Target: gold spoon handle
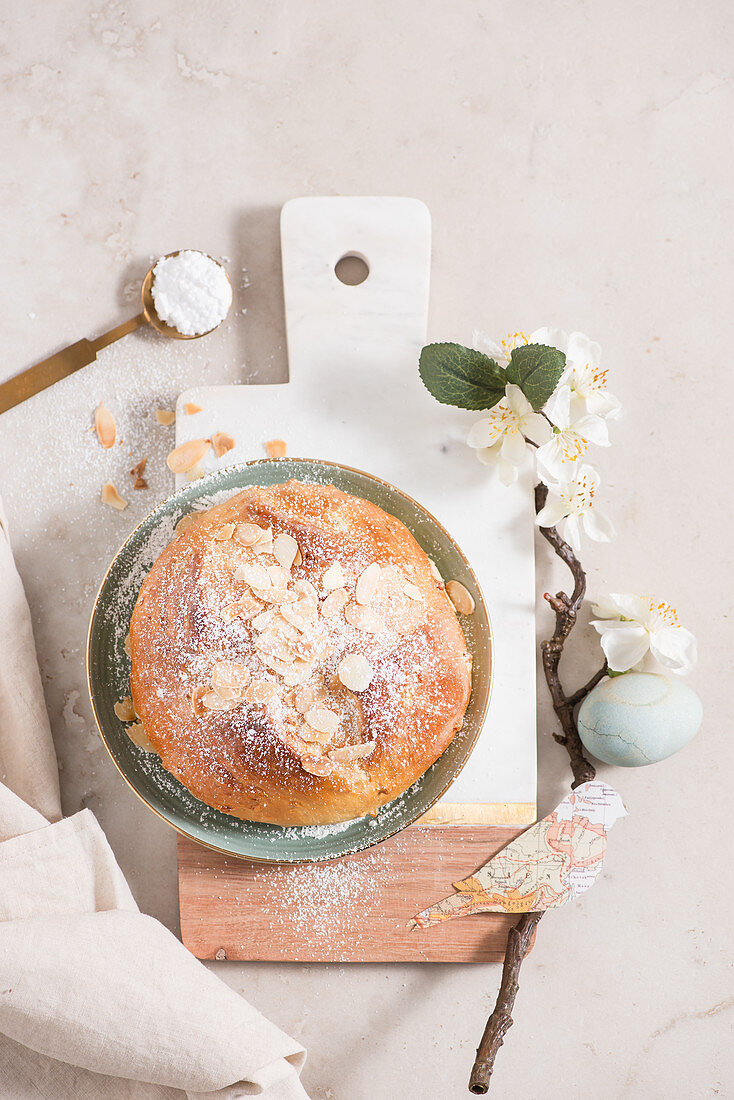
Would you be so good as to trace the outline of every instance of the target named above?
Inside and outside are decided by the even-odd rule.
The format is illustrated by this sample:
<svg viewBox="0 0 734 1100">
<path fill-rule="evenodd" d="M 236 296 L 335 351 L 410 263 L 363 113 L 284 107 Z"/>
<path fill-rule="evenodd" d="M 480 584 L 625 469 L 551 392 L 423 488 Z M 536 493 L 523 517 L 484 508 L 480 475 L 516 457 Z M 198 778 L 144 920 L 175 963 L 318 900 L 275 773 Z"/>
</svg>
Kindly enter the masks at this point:
<svg viewBox="0 0 734 1100">
<path fill-rule="evenodd" d="M 92 341 L 85 339 L 79 341 L 24 371 L 0 385 L 0 414 L 19 404 L 44 389 L 96 360 L 98 351 L 148 322 L 146 316 L 141 313 Z"/>
</svg>

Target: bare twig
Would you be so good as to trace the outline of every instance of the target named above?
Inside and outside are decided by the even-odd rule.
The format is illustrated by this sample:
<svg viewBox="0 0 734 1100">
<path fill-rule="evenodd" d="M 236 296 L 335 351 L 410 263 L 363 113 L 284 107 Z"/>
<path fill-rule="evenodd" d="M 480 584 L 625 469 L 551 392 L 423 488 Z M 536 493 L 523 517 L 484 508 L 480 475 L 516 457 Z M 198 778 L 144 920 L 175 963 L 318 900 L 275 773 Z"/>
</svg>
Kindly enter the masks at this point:
<svg viewBox="0 0 734 1100">
<path fill-rule="evenodd" d="M 541 643 L 542 665 L 555 712 L 561 725 L 562 733 L 553 733 L 554 740 L 565 747 L 568 754 L 573 775 L 572 789 L 595 778 L 595 769 L 585 756 L 573 713 L 574 709 L 608 672 L 606 662 L 582 688 L 569 695 L 563 690 L 559 676 L 559 666 L 564 645 L 577 620 L 577 615 L 586 593 L 585 573 L 571 546 L 562 538 L 555 527 L 541 528 L 540 532 L 572 574 L 574 585 L 571 597 L 562 591 L 552 595 L 545 592 L 545 597 L 555 614 L 555 628 L 551 638 Z M 530 946 L 542 912 L 531 912 L 523 915 L 509 931 L 502 977 L 495 1007 L 487 1022 L 470 1078 L 469 1090 L 476 1094 L 485 1094 L 488 1090 L 495 1059 L 507 1031 L 513 1022 L 512 1013 L 518 988 L 520 966 Z M 535 489 L 536 515 L 544 507 L 548 491 L 546 485 L 538 484 Z"/>
<path fill-rule="evenodd" d="M 523 913 L 517 924 L 511 928 L 508 937 L 500 989 L 493 1013 L 489 1018 L 477 1052 L 469 1084 L 469 1092 L 480 1095 L 487 1093 L 495 1059 L 506 1033 L 513 1023 L 512 1012 L 519 985 L 520 967 L 532 941 L 535 930 L 542 916 L 542 912 Z"/>
</svg>

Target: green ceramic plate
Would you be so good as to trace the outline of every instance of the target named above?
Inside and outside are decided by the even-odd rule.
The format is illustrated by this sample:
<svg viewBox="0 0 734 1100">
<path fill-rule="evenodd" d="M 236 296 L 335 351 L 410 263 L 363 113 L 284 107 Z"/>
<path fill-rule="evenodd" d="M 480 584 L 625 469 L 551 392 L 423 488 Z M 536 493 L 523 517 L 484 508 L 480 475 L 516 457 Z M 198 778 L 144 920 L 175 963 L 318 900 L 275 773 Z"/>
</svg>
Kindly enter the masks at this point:
<svg viewBox="0 0 734 1100">
<path fill-rule="evenodd" d="M 260 461 L 224 469 L 189 484 L 164 501 L 135 529 L 115 558 L 101 586 L 91 618 L 88 639 L 87 664 L 89 691 L 98 728 L 111 757 L 128 784 L 152 810 L 183 834 L 218 851 L 258 861 L 292 862 L 330 859 L 370 847 L 412 824 L 443 794 L 467 761 L 480 731 L 488 703 L 492 672 L 492 641 L 487 611 L 473 571 L 452 538 L 422 507 L 390 485 L 359 470 L 315 460 L 282 459 Z M 287 827 L 241 821 L 205 805 L 164 769 L 158 756 L 135 747 L 114 711 L 114 704 L 129 693 L 130 661 L 124 647 L 130 619 L 143 578 L 172 536 L 178 519 L 197 506 L 209 506 L 248 486 L 280 483 L 292 477 L 305 482 L 328 483 L 370 501 L 402 520 L 445 577 L 460 580 L 475 597 L 476 611 L 461 621 L 473 659 L 473 688 L 463 728 L 438 760 L 416 783 L 372 818 L 368 816 L 335 826 Z"/>
</svg>

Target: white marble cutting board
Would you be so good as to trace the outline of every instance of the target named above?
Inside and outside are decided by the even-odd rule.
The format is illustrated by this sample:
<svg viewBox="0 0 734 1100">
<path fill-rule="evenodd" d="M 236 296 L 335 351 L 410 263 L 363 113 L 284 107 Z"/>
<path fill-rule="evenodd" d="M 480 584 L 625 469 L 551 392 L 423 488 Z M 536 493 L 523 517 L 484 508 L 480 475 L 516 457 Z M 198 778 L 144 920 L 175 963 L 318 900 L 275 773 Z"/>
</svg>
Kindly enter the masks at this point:
<svg viewBox="0 0 734 1100">
<path fill-rule="evenodd" d="M 496 662 L 492 697 L 485 725 L 471 758 L 442 803 L 496 803 L 496 820 L 520 824 L 534 820 L 536 797 L 536 732 L 533 518 L 529 483 L 507 488 L 475 460 L 464 439 L 474 416 L 436 404 L 421 384 L 417 368 L 420 349 L 426 341 L 431 241 L 430 215 L 423 202 L 404 198 L 307 198 L 288 201 L 281 212 L 281 235 L 289 362 L 288 384 L 198 387 L 182 392 L 177 405 L 176 443 L 226 430 L 236 439 L 236 447 L 218 464 L 211 452 L 202 465 L 205 470 L 265 456 L 264 442 L 277 438 L 286 441 L 289 456 L 322 458 L 358 467 L 389 481 L 425 505 L 453 535 L 474 568 L 486 598 L 493 626 Z M 356 286 L 343 285 L 334 273 L 335 264 L 346 254 L 359 254 L 369 265 L 368 279 Z M 188 416 L 183 407 L 190 401 L 203 409 Z"/>
</svg>

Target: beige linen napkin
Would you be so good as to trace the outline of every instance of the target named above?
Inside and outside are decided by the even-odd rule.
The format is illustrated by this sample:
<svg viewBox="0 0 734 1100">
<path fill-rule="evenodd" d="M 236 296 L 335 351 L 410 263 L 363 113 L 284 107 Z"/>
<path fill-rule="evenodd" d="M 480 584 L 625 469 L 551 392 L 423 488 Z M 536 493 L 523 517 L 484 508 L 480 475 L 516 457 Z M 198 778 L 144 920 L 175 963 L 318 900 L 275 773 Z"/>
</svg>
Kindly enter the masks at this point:
<svg viewBox="0 0 734 1100">
<path fill-rule="evenodd" d="M 198 962 L 160 923 L 140 913 L 100 826 L 89 809 L 61 820 L 57 768 L 33 641 L 29 611 L 7 537 L 7 524 L 0 505 L 0 942 L 0 1097 L 4 1100 L 72 1100 L 160 1100 L 226 1100 L 253 1095 L 268 1100 L 308 1099 L 298 1077 L 306 1052 Z"/>
</svg>

